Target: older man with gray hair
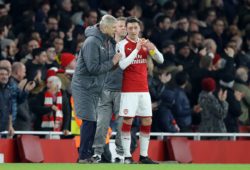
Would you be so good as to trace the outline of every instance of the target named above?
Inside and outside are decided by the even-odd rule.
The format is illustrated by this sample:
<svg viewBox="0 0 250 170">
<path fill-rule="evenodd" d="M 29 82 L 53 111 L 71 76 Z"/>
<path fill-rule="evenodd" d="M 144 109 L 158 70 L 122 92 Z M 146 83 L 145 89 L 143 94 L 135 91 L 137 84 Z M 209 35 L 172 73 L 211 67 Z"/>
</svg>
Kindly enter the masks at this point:
<svg viewBox="0 0 250 170">
<path fill-rule="evenodd" d="M 104 15 L 101 20 L 99 24 L 89 27 L 85 31 L 85 35 L 87 38 L 84 43 L 79 53 L 76 69 L 72 81 L 72 94 L 74 99 L 75 109 L 76 113 L 79 118 L 83 120 L 80 133 L 81 137 L 81 141 L 79 151 L 79 163 L 92 163 L 91 155 L 92 157 L 92 147 L 96 129 L 97 113 L 96 109 L 99 97 L 104 86 L 106 78 L 111 70 L 116 67 L 121 57 L 121 54 L 115 52 L 115 42 L 113 38 L 114 36 L 116 25 L 117 20 L 113 16 L 109 15 Z"/>
</svg>

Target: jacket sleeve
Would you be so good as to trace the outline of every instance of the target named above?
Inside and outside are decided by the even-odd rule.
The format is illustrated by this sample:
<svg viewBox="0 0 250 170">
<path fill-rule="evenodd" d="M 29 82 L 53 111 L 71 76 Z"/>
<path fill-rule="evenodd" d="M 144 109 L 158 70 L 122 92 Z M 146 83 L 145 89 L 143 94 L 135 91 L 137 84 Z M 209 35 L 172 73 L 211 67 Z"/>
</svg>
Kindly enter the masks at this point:
<svg viewBox="0 0 250 170">
<path fill-rule="evenodd" d="M 100 47 L 99 46 L 94 40 L 95 39 L 91 39 L 88 43 L 86 43 L 82 50 L 80 54 L 83 58 L 86 64 L 87 69 L 90 73 L 94 75 L 98 75 L 109 71 L 110 70 L 111 70 L 114 65 L 112 61 L 113 60 L 109 60 L 102 62 L 101 63 L 100 57 L 101 59 L 101 54 L 99 50 Z M 106 48 L 105 50 L 107 50 Z"/>
<path fill-rule="evenodd" d="M 52 111 L 52 108 L 50 107 L 44 106 L 44 93 L 42 92 L 40 93 L 34 98 L 30 101 L 31 110 L 36 114 L 43 115 L 48 113 Z"/>
</svg>

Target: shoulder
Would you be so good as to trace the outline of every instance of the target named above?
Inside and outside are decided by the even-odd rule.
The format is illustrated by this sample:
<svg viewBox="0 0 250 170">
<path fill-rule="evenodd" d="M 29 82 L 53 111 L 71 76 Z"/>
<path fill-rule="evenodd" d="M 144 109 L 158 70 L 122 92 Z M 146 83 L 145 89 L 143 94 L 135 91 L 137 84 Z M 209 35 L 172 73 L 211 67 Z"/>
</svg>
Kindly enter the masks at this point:
<svg viewBox="0 0 250 170">
<path fill-rule="evenodd" d="M 84 43 L 83 47 L 90 46 L 98 45 L 96 46 L 98 46 L 102 43 L 100 39 L 94 36 L 91 36 L 87 38 Z"/>
<path fill-rule="evenodd" d="M 127 44 L 129 43 L 127 39 L 124 39 L 120 41 L 116 44 L 118 45 L 116 46 L 123 47 Z"/>
</svg>

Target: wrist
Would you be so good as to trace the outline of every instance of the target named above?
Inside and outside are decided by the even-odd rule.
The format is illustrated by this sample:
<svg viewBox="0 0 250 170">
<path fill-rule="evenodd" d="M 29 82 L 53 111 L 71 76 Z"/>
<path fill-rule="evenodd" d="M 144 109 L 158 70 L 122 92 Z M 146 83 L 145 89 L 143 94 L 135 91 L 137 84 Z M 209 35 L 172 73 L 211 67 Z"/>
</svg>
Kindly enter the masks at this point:
<svg viewBox="0 0 250 170">
<path fill-rule="evenodd" d="M 149 50 L 149 52 L 150 56 L 154 56 L 156 52 L 154 51 L 156 50 L 153 49 Z"/>
</svg>

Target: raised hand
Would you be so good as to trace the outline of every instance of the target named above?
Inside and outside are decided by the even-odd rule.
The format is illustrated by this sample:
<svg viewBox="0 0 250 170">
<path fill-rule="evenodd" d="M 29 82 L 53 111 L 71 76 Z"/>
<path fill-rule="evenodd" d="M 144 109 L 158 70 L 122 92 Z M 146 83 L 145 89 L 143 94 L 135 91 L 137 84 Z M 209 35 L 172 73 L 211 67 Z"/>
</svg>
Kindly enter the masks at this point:
<svg viewBox="0 0 250 170">
<path fill-rule="evenodd" d="M 29 81 L 26 85 L 25 87 L 25 91 L 29 92 L 30 91 L 34 89 L 36 85 L 37 84 L 33 81 Z"/>
<path fill-rule="evenodd" d="M 229 48 L 225 48 L 224 50 L 227 55 L 232 58 L 234 57 L 235 53 L 235 52 L 232 48 L 228 47 Z"/>
<path fill-rule="evenodd" d="M 52 107 L 52 110 L 57 111 L 58 109 L 59 108 L 55 105 L 52 105 L 51 109 Z"/>
<path fill-rule="evenodd" d="M 42 74 L 41 70 L 38 70 L 36 75 L 34 79 L 34 81 L 36 81 L 41 82 L 42 80 L 41 81 Z"/>
<path fill-rule="evenodd" d="M 114 65 L 115 65 L 119 62 L 122 57 L 122 54 L 119 52 L 117 52 L 114 56 L 112 60 Z"/>
<path fill-rule="evenodd" d="M 144 46 L 150 51 L 151 50 L 155 50 L 156 47 L 155 46 L 152 42 L 148 41 L 146 42 L 145 42 Z"/>
<path fill-rule="evenodd" d="M 227 98 L 227 91 L 226 89 L 223 93 L 223 91 L 221 88 L 218 94 L 218 97 L 220 101 L 225 101 Z"/>
<path fill-rule="evenodd" d="M 207 50 L 208 49 L 204 48 L 200 50 L 199 53 L 200 56 L 205 56 L 207 54 Z"/>
<path fill-rule="evenodd" d="M 143 38 L 141 39 L 139 39 L 137 43 L 136 48 L 138 51 L 140 50 L 142 46 L 146 44 L 148 40 L 147 40 Z"/>
<path fill-rule="evenodd" d="M 24 79 L 20 81 L 18 85 L 18 88 L 22 90 L 23 90 L 27 82 L 27 79 Z"/>
</svg>

